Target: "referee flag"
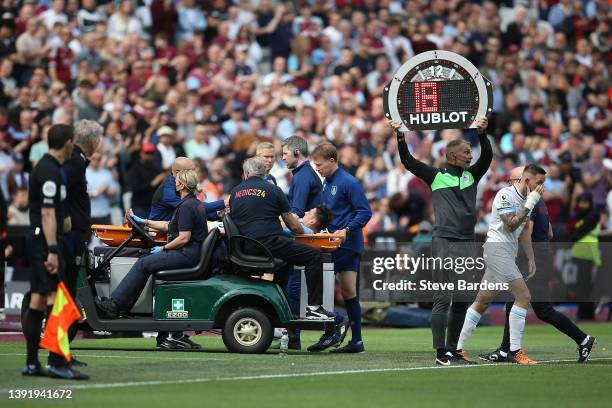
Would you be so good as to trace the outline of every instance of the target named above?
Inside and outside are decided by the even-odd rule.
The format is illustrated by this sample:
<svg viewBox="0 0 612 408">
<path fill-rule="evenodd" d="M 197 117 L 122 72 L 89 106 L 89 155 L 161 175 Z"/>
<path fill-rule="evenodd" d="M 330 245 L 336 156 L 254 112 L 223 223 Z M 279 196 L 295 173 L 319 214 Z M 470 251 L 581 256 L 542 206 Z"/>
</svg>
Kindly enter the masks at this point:
<svg viewBox="0 0 612 408">
<path fill-rule="evenodd" d="M 81 315 L 63 282 L 60 281 L 58 285 L 54 304 L 50 315 L 47 320 L 46 326 L 43 337 L 40 343 L 40 347 L 47 349 L 51 352 L 62 355 L 66 358 L 67 361 L 71 361 L 71 356 L 69 347 L 68 330 L 74 321 L 78 320 Z"/>
</svg>

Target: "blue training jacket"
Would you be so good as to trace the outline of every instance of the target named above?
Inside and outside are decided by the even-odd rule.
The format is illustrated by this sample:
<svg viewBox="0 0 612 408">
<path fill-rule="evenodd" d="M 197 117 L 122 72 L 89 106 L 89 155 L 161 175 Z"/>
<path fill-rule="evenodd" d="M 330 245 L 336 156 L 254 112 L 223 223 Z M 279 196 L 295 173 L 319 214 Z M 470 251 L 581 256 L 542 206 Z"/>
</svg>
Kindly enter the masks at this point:
<svg viewBox="0 0 612 408">
<path fill-rule="evenodd" d="M 175 208 L 177 207 L 181 200 L 175 189 L 175 177 L 171 174 L 163 184 L 163 189 L 161 198 L 157 202 L 153 204 L 148 218 L 152 220 L 163 221 L 169 221 L 171 218 Z M 218 220 L 217 212 L 225 208 L 224 200 L 220 200 L 210 203 L 204 203 L 204 206 L 207 217 L 207 219 L 213 221 Z"/>
<path fill-rule="evenodd" d="M 322 197 L 322 185 L 320 180 L 314 170 L 310 165 L 308 159 L 303 164 L 292 170 L 293 178 L 288 194 L 288 198 L 291 206 L 291 212 L 295 213 L 300 218 L 304 216 L 305 212 L 316 207 L 321 203 Z"/>
<path fill-rule="evenodd" d="M 341 248 L 348 249 L 358 253 L 362 253 L 364 248 L 362 229 L 370 219 L 372 215 L 371 209 L 362 186 L 358 180 L 340 167 L 330 177 L 325 179 L 322 197 L 323 201 L 327 207 L 331 209 L 333 218 L 328 230 L 334 232 L 349 227 L 350 231 L 347 235 L 346 241 L 342 244 Z"/>
</svg>

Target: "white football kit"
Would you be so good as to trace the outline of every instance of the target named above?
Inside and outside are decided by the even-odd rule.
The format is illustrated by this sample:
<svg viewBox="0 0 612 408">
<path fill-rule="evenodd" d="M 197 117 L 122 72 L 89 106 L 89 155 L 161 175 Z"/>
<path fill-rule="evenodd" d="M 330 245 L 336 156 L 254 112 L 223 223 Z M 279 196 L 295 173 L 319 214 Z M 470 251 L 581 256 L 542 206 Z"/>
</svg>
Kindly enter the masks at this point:
<svg viewBox="0 0 612 408">
<path fill-rule="evenodd" d="M 516 279 L 523 278 L 516 264 L 516 258 L 518 251 L 518 239 L 529 218 L 528 216 L 521 225 L 513 231 L 508 230 L 504 225 L 501 216 L 507 214 L 511 215 L 516 214 L 525 206 L 526 198 L 521 195 L 514 185 L 501 189 L 495 196 L 492 207 L 492 215 L 486 241 L 484 245 L 484 257 L 486 265 L 486 271 L 483 279 L 492 282 L 509 282 Z"/>
</svg>

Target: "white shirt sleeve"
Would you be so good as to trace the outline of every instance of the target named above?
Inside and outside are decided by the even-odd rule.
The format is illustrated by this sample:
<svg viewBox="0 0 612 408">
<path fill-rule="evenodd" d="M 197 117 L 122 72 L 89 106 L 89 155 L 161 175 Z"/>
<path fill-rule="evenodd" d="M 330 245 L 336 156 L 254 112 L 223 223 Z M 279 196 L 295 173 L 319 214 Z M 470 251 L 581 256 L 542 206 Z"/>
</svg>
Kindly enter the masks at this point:
<svg viewBox="0 0 612 408">
<path fill-rule="evenodd" d="M 493 206 L 493 210 L 497 212 L 498 215 L 513 214 L 515 213 L 515 209 L 511 201 L 510 195 L 508 191 L 502 188 L 496 195 L 494 199 Z"/>
</svg>

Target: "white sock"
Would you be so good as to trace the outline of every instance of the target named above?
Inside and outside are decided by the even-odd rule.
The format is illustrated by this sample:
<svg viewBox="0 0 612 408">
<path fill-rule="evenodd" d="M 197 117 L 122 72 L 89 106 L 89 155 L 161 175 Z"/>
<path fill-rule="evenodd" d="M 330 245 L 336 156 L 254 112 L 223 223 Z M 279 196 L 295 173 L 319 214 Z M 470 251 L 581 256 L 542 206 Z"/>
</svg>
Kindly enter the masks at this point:
<svg viewBox="0 0 612 408">
<path fill-rule="evenodd" d="M 525 324 L 526 319 L 527 309 L 520 307 L 514 304 L 511 310 L 509 318 L 510 336 L 510 351 L 513 352 L 521 349 L 521 340 L 523 335 Z"/>
<path fill-rule="evenodd" d="M 583 341 L 580 345 L 584 346 L 585 345 L 586 345 L 590 338 L 591 337 L 587 335 Z"/>
<path fill-rule="evenodd" d="M 459 350 L 463 350 L 465 342 L 467 341 L 478 324 L 481 318 L 481 314 L 477 312 L 472 308 L 468 308 L 460 336 L 458 341 L 457 348 Z"/>
</svg>

